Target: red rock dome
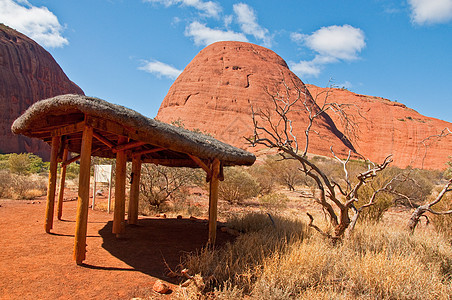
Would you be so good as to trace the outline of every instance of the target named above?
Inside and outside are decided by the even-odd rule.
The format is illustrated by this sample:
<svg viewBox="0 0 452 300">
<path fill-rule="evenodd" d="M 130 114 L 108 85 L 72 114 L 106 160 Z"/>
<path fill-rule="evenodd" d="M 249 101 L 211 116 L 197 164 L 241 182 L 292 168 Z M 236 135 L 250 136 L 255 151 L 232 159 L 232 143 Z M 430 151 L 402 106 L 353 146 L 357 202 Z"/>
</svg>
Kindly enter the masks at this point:
<svg viewBox="0 0 452 300">
<path fill-rule="evenodd" d="M 253 135 L 253 126 L 251 114 L 251 106 L 255 109 L 275 109 L 272 100 L 266 89 L 272 94 L 284 89 L 283 82 L 304 92 L 306 86 L 294 73 L 290 71 L 285 61 L 273 51 L 253 44 L 241 42 L 217 42 L 206 47 L 191 61 L 170 88 L 160 107 L 157 118 L 165 122 L 181 121 L 185 127 L 210 133 L 216 138 L 232 145 L 252 151 L 244 138 Z M 319 154 L 330 155 L 329 147 L 333 144 L 336 153 L 345 154 L 354 147 L 346 140 L 328 115 L 324 114 L 316 122 L 314 128 L 319 134 L 312 134 L 309 152 Z M 294 121 L 294 132 L 300 141 L 300 147 L 304 147 L 304 131 L 307 125 L 307 113 L 301 102 L 294 106 L 291 117 Z M 305 100 L 318 109 L 313 103 L 308 91 Z"/>
<path fill-rule="evenodd" d="M 82 90 L 68 78 L 50 54 L 38 44 L 26 36 L 0 23 L 0 147 L 0 153 L 11 153 L 32 152 L 47 160 L 50 155 L 50 147 L 42 141 L 12 134 L 11 127 L 14 120 L 20 115 L 32 104 L 40 100 L 67 93 L 84 94 Z"/>
</svg>

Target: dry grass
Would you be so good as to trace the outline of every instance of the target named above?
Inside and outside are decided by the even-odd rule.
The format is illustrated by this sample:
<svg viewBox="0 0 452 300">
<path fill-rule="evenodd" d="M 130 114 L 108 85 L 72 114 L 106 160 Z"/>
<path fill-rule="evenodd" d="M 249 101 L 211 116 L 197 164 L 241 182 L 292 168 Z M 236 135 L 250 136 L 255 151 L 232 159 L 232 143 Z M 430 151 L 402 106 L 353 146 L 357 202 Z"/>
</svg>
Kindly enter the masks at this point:
<svg viewBox="0 0 452 300">
<path fill-rule="evenodd" d="M 184 264 L 192 274 L 198 274 L 198 286 L 193 284 L 186 287 L 181 287 L 177 294 L 186 298 L 201 298 L 214 295 L 220 299 L 238 299 L 246 296 L 255 299 L 443 299 L 450 299 L 452 292 L 452 247 L 443 236 L 437 234 L 430 230 L 418 230 L 414 235 L 410 235 L 401 227 L 389 228 L 383 224 L 361 224 L 351 238 L 337 245 L 333 245 L 315 233 L 308 230 L 297 220 L 273 216 L 275 226 L 266 214 L 254 214 L 231 220 L 230 226 L 244 232 L 235 242 L 220 250 L 205 250 L 195 255 L 188 256 Z"/>
<path fill-rule="evenodd" d="M 0 170 L 0 197 L 16 199 L 33 199 L 40 196 L 45 195 L 47 188 L 47 178 L 43 176 L 37 174 L 25 175 L 13 174 L 8 172 L 4 170 Z"/>
</svg>

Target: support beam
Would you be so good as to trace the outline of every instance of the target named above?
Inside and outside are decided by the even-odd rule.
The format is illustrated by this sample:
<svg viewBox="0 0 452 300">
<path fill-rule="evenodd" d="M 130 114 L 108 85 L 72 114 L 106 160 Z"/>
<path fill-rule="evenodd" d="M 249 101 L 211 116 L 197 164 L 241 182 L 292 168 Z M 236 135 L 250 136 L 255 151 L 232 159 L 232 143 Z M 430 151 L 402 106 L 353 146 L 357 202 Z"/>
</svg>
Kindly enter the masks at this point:
<svg viewBox="0 0 452 300">
<path fill-rule="evenodd" d="M 65 147 L 63 153 L 63 160 L 61 164 L 60 179 L 60 183 L 58 197 L 58 210 L 57 214 L 58 220 L 61 220 L 62 218 L 63 202 L 66 173 L 67 164 L 63 163 L 67 160 L 68 153 L 68 149 L 69 148 Z"/>
<path fill-rule="evenodd" d="M 197 157 L 190 154 L 187 155 L 199 166 L 207 173 L 207 177 L 211 179 L 212 173 L 210 169 L 202 160 Z"/>
<path fill-rule="evenodd" d="M 78 155 L 68 160 L 62 162 L 62 165 L 65 166 L 66 166 L 80 159 L 80 155 Z"/>
<path fill-rule="evenodd" d="M 119 151 L 127 150 L 139 147 L 146 144 L 145 142 L 139 141 L 134 141 L 126 144 L 117 145 L 115 148 L 114 146 L 112 150 L 115 154 L 116 153 Z"/>
<path fill-rule="evenodd" d="M 57 136 L 61 136 L 79 132 L 83 131 L 84 125 L 85 127 L 85 122 L 83 121 L 81 122 L 80 122 L 57 128 L 51 131 L 51 133 L 52 137 Z"/>
<path fill-rule="evenodd" d="M 220 166 L 220 162 L 218 159 L 214 159 L 211 168 L 211 179 L 209 185 L 209 234 L 208 245 L 214 245 L 216 239 L 217 217 L 218 191 L 219 181 Z"/>
<path fill-rule="evenodd" d="M 99 134 L 100 133 L 94 132 L 93 135 L 96 139 L 104 144 L 108 147 L 112 149 L 117 146 L 113 143 L 113 142 Z"/>
<path fill-rule="evenodd" d="M 50 231 L 53 227 L 54 210 L 55 198 L 56 187 L 57 173 L 57 162 L 59 146 L 61 139 L 60 135 L 52 137 L 51 150 L 51 155 L 49 173 L 48 185 L 46 206 L 45 221 L 45 231 L 50 234 Z"/>
<path fill-rule="evenodd" d="M 112 231 L 117 237 L 125 231 L 125 196 L 126 174 L 126 168 L 127 156 L 125 151 L 118 151 L 116 155 L 116 164 L 115 187 L 115 198 L 114 213 L 113 226 Z M 118 144 L 122 144 L 127 143 L 127 138 L 123 137 L 119 137 Z"/>
<path fill-rule="evenodd" d="M 80 165 L 79 184 L 78 197 L 76 221 L 75 241 L 74 250 L 74 258 L 77 264 L 80 265 L 86 257 L 86 238 L 87 232 L 88 212 L 89 202 L 90 180 L 91 149 L 92 145 L 93 128 L 86 126 L 84 129 L 83 133 L 81 149 Z"/>
<path fill-rule="evenodd" d="M 128 212 L 128 224 L 137 224 L 138 220 L 139 194 L 139 188 L 141 173 L 141 156 L 134 156 L 132 160 L 131 186 L 130 189 L 130 196 Z"/>
<path fill-rule="evenodd" d="M 139 156 L 148 154 L 158 152 L 163 150 L 167 150 L 164 148 L 158 147 L 160 148 L 156 148 L 143 150 L 136 152 L 133 153 L 133 156 Z"/>
</svg>

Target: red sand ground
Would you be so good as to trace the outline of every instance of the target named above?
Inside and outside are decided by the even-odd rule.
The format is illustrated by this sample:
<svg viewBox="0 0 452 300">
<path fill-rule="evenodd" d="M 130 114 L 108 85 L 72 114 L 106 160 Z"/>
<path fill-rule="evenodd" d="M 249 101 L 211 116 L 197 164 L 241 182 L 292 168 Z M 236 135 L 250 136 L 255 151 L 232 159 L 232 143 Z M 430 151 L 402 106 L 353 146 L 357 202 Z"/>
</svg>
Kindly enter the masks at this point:
<svg viewBox="0 0 452 300">
<path fill-rule="evenodd" d="M 206 244 L 208 231 L 207 224 L 188 220 L 146 218 L 140 220 L 139 226 L 127 226 L 124 238 L 117 239 L 111 232 L 113 214 L 89 209 L 89 218 L 87 244 L 87 257 L 83 266 L 77 266 L 72 258 L 75 226 L 76 201 L 64 201 L 63 221 L 55 220 L 52 234 L 46 234 L 43 226 L 45 207 L 45 199 L 30 201 L 0 200 L 0 299 L 130 299 L 134 297 L 147 296 L 153 298 L 171 298 L 171 294 L 165 296 L 159 295 L 152 291 L 152 286 L 157 279 L 162 279 L 171 285 L 178 284 L 178 279 L 165 276 L 168 270 L 164 262 L 174 271 L 184 253 L 199 250 Z M 223 244 L 232 237 L 218 230 L 217 237 L 217 245 Z"/>
</svg>

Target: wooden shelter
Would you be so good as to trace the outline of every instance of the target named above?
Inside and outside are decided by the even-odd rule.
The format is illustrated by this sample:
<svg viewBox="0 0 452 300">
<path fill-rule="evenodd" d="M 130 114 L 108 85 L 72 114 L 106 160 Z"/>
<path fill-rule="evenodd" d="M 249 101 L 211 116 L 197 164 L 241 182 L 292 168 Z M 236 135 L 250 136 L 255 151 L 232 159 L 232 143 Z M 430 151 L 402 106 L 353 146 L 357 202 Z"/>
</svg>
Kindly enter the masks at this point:
<svg viewBox="0 0 452 300">
<path fill-rule="evenodd" d="M 126 161 L 132 161 L 132 178 L 127 222 L 134 225 L 138 219 L 139 183 L 142 163 L 151 163 L 173 167 L 200 167 L 205 171 L 210 185 L 209 196 L 209 243 L 215 243 L 218 193 L 219 180 L 223 178 L 223 166 L 242 165 L 252 165 L 256 159 L 253 154 L 221 142 L 211 137 L 147 118 L 133 110 L 98 99 L 79 95 L 62 95 L 35 103 L 12 124 L 13 133 L 41 139 L 51 145 L 51 156 L 45 222 L 45 230 L 49 233 L 53 226 L 57 172 L 57 163 L 61 162 L 61 178 L 58 202 L 58 218 L 61 219 L 64 181 L 66 166 L 72 162 L 80 159 L 80 169 L 74 253 L 74 258 L 77 264 L 82 264 L 86 253 L 86 240 L 90 184 L 90 168 L 91 156 L 110 158 L 116 158 L 115 197 L 113 224 L 113 233 L 119 235 L 125 231 L 125 207 Z M 67 152 L 80 154 L 67 160 Z"/>
</svg>

